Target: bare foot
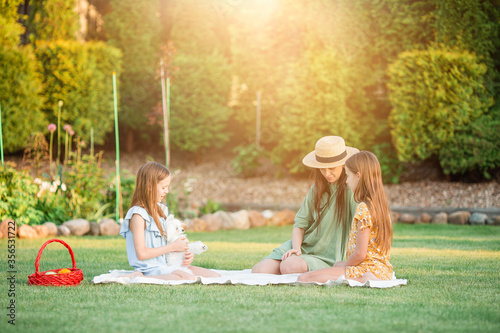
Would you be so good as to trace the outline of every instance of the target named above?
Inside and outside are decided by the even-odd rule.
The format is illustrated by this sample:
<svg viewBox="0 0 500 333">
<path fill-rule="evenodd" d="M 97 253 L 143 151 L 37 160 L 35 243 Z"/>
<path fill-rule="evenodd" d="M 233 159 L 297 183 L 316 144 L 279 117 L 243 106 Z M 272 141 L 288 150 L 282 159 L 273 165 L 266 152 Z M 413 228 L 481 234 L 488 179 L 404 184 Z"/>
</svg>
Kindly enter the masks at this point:
<svg viewBox="0 0 500 333">
<path fill-rule="evenodd" d="M 122 276 L 119 277 L 125 278 L 129 278 L 131 280 L 136 277 L 143 276 L 144 276 L 142 272 L 138 271 L 133 271 L 135 272 Z"/>
<path fill-rule="evenodd" d="M 355 280 L 359 282 L 364 283 L 369 280 L 374 281 L 380 281 L 381 279 L 377 277 L 372 273 L 371 272 L 367 272 L 364 274 L 359 278 L 353 278 L 353 280 Z"/>
</svg>

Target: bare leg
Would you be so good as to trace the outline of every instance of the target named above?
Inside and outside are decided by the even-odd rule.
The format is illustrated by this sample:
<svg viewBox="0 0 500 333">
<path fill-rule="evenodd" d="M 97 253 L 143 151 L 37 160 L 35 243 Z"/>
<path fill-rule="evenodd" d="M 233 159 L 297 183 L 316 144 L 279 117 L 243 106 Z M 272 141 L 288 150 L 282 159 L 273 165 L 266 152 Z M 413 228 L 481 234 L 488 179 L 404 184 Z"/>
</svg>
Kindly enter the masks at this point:
<svg viewBox="0 0 500 333">
<path fill-rule="evenodd" d="M 208 277 L 220 277 L 220 274 L 217 273 L 211 270 L 199 267 L 193 266 L 189 266 L 188 269 L 190 269 L 193 273 L 195 276 Z"/>
<path fill-rule="evenodd" d="M 281 275 L 280 266 L 281 261 L 280 260 L 270 259 L 265 259 L 254 265 L 252 269 L 252 273 L 261 273 L 274 274 Z"/>
<path fill-rule="evenodd" d="M 288 274 L 301 273 L 308 272 L 308 266 L 304 259 L 303 259 L 299 256 L 292 255 L 280 263 L 280 270 L 281 274 Z"/>
<path fill-rule="evenodd" d="M 134 272 L 120 277 L 130 278 L 129 279 L 131 280 L 136 277 L 140 276 L 144 276 L 142 272 L 138 271 L 134 271 Z"/>
<path fill-rule="evenodd" d="M 196 278 L 195 276 L 189 273 L 179 270 L 177 270 L 169 274 L 150 276 L 149 277 L 166 280 L 195 280 Z"/>
<path fill-rule="evenodd" d="M 338 279 L 341 275 L 345 275 L 345 269 L 344 265 L 339 267 L 331 267 L 317 270 L 305 273 L 300 275 L 297 281 L 302 282 L 317 282 L 324 283 L 329 280 L 334 280 Z"/>
<path fill-rule="evenodd" d="M 372 273 L 368 271 L 359 278 L 348 278 L 354 280 L 355 280 L 359 282 L 364 283 L 369 280 L 375 281 L 379 281 L 381 280 Z"/>
</svg>

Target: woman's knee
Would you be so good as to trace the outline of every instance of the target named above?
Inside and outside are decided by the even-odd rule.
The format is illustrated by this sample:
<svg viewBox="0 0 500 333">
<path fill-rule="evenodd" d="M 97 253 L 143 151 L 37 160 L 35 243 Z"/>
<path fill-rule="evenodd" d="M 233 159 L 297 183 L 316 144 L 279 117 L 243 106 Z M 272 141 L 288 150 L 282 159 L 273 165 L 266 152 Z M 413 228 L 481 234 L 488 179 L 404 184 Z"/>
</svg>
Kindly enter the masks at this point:
<svg viewBox="0 0 500 333">
<path fill-rule="evenodd" d="M 286 274 L 303 273 L 308 271 L 308 267 L 306 262 L 301 258 L 299 257 L 293 256 L 281 262 L 280 266 L 280 270 L 281 274 Z"/>
<path fill-rule="evenodd" d="M 265 259 L 260 262 L 254 265 L 252 269 L 252 273 L 261 273 L 274 274 L 278 274 L 280 273 L 279 264 L 280 266 L 280 261 L 272 259 Z"/>
</svg>

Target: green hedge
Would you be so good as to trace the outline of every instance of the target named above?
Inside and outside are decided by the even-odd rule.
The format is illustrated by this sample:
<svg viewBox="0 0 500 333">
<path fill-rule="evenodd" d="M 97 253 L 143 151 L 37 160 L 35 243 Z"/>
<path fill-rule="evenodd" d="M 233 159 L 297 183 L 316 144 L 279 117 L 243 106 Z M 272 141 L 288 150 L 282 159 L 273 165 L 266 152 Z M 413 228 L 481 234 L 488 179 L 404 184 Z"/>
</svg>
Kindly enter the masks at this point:
<svg viewBox="0 0 500 333">
<path fill-rule="evenodd" d="M 231 75 L 229 66 L 225 58 L 214 53 L 210 55 L 193 55 L 179 54 L 173 64 L 180 69 L 173 78 L 171 90 L 171 139 L 173 144 L 183 151 L 203 153 L 206 149 L 220 146 L 229 140 L 229 135 L 226 129 L 228 119 L 232 111 L 227 105 L 227 97 L 229 93 L 231 82 Z"/>
<path fill-rule="evenodd" d="M 45 115 L 41 112 L 41 108 L 43 100 L 40 94 L 42 87 L 40 78 L 36 70 L 37 62 L 30 47 L 18 48 L 20 49 L 6 47 L 0 49 L 0 100 L 2 111 L 3 139 L 5 152 L 14 152 L 24 148 L 26 141 L 31 133 L 42 130 L 46 126 Z"/>
<path fill-rule="evenodd" d="M 87 139 L 90 132 L 90 128 L 94 126 L 95 143 L 103 144 L 105 134 L 113 129 L 113 96 L 112 75 L 113 71 L 120 72 L 121 60 L 121 54 L 119 50 L 100 42 L 81 44 L 77 42 L 63 41 L 56 42 L 40 42 L 36 51 L 36 55 L 40 63 L 44 89 L 43 93 L 46 98 L 43 109 L 49 122 L 57 123 L 58 101 L 62 99 L 64 103 L 61 114 L 61 126 L 65 124 L 71 124 L 76 135 Z"/>
<path fill-rule="evenodd" d="M 490 171 L 500 166 L 500 151 L 499 147 L 500 139 L 500 107 L 496 106 L 491 112 L 481 117 L 458 130 L 453 138 L 439 151 L 439 160 L 445 174 L 462 174 L 473 171 L 478 171 L 487 179 L 491 179 Z"/>
<path fill-rule="evenodd" d="M 29 31 L 31 35 L 30 39 L 34 42 L 41 40 L 76 40 L 78 27 L 79 17 L 76 11 L 77 3 L 73 0 L 32 0 L 28 2 L 30 7 L 29 16 L 26 23 Z"/>
<path fill-rule="evenodd" d="M 281 92 L 281 98 L 286 101 L 280 120 L 278 142 L 274 152 L 275 159 L 285 165 L 292 173 L 303 171 L 302 158 L 313 149 L 316 142 L 319 138 L 329 135 L 335 135 L 343 137 L 348 145 L 360 148 L 369 146 L 374 135 L 373 120 L 367 115 L 362 115 L 361 111 L 352 105 L 366 105 L 366 98 L 361 89 L 357 90 L 353 79 L 353 74 L 343 60 L 331 50 L 308 53 L 303 61 L 299 62 L 292 71 L 294 74 L 285 84 Z M 356 103 L 348 103 L 354 91 L 358 92 Z M 369 125 L 373 133 L 367 132 Z"/>
<path fill-rule="evenodd" d="M 388 86 L 390 90 L 389 98 L 393 108 L 389 117 L 389 121 L 394 144 L 400 160 L 407 162 L 423 160 L 439 153 L 442 148 L 451 141 L 457 131 L 486 112 L 493 102 L 484 85 L 484 75 L 487 70 L 486 65 L 482 64 L 475 55 L 455 48 L 451 49 L 438 46 L 431 46 L 427 50 L 403 52 L 393 64 L 388 68 L 389 81 Z"/>
<path fill-rule="evenodd" d="M 104 17 L 104 27 L 107 34 L 108 44 L 121 50 L 123 55 L 122 63 L 123 71 L 120 76 L 120 109 L 121 115 L 119 123 L 137 131 L 142 131 L 142 136 L 147 136 L 150 132 L 150 128 L 146 125 L 147 115 L 161 99 L 161 85 L 156 71 L 159 58 L 161 32 L 160 28 L 159 5 L 159 0 L 140 1 L 132 0 L 110 0 L 109 4 L 112 10 L 110 14 Z M 129 136 L 134 134 L 133 130 L 123 133 Z"/>
<path fill-rule="evenodd" d="M 42 218 L 43 214 L 35 208 L 37 201 L 38 186 L 34 182 L 32 178 L 27 171 L 18 171 L 13 164 L 6 163 L 6 166 L 0 166 L 0 221 L 8 218 L 12 218 L 19 224 L 37 224 Z"/>
<path fill-rule="evenodd" d="M 18 21 L 19 20 L 18 7 L 23 1 L 21 0 L 0 0 L 0 47 L 16 47 L 19 43 L 19 36 L 24 33 L 25 29 Z"/>
</svg>

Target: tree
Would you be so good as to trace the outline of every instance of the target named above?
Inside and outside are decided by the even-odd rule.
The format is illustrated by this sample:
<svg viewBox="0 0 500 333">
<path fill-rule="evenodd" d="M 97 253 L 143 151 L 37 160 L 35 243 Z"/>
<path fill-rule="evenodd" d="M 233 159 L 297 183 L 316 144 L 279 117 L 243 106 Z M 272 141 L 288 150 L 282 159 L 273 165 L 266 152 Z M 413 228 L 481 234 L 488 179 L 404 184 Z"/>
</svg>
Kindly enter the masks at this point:
<svg viewBox="0 0 500 333">
<path fill-rule="evenodd" d="M 0 0 L 0 13 L 2 13 L 0 16 L 0 47 L 16 47 L 19 43 L 19 36 L 23 33 L 25 29 L 22 25 L 18 23 L 19 17 L 17 10 L 18 6 L 24 1 L 22 0 L 16 0 L 12 1 L 4 0 Z"/>
<path fill-rule="evenodd" d="M 160 83 L 157 77 L 156 68 L 159 60 L 160 42 L 160 27 L 158 11 L 159 5 L 159 0 L 146 1 L 124 0 L 111 0 L 112 12 L 104 18 L 104 23 L 108 38 L 108 44 L 121 50 L 123 55 L 122 66 L 123 70 L 120 74 L 119 88 L 120 92 L 120 123 L 126 127 L 127 142 L 126 149 L 131 150 L 133 146 L 135 132 L 141 132 L 146 133 L 146 114 L 151 112 L 160 99 L 161 94 Z"/>
<path fill-rule="evenodd" d="M 180 68 L 172 84 L 171 133 L 172 143 L 182 150 L 200 154 L 212 147 L 219 147 L 230 138 L 226 128 L 226 123 L 232 111 L 227 106 L 227 101 L 226 97 L 229 91 L 230 79 L 230 69 L 222 56 L 216 53 L 210 55 L 199 56 L 180 54 L 175 58 L 174 65 Z"/>
<path fill-rule="evenodd" d="M 349 67 L 344 65 L 343 59 L 331 50 L 326 50 L 307 53 L 304 59 L 294 67 L 294 74 L 283 88 L 281 98 L 286 101 L 280 123 L 278 134 L 280 138 L 275 149 L 275 155 L 293 172 L 303 171 L 302 158 L 310 152 L 313 145 L 319 138 L 329 135 L 335 135 L 343 137 L 347 144 L 360 148 L 369 145 L 370 139 L 369 128 L 373 121 L 368 117 L 359 117 L 360 113 L 349 105 L 349 98 L 354 86 L 355 81 L 351 80 L 352 73 L 349 72 Z M 359 100 L 367 97 L 359 95 Z"/>
<path fill-rule="evenodd" d="M 41 94 L 42 86 L 41 80 L 37 72 L 37 62 L 30 47 L 18 48 L 5 47 L 0 49 L 0 100 L 2 111 L 2 118 L 4 149 L 9 152 L 14 152 L 22 149 L 31 133 L 38 131 L 42 131 L 46 125 L 45 115 L 42 113 L 41 108 L 43 101 Z"/>
<path fill-rule="evenodd" d="M 58 41 L 56 42 L 39 42 L 36 55 L 40 65 L 40 72 L 43 78 L 43 94 L 47 97 L 42 109 L 50 122 L 56 122 L 58 113 L 57 105 L 60 99 L 64 102 L 61 114 L 61 124 L 69 123 L 80 137 L 88 138 L 90 127 L 94 128 L 95 143 L 100 144 L 104 143 L 105 134 L 113 129 L 113 103 L 112 74 L 115 70 L 120 72 L 120 65 L 121 55 L 120 51 L 101 42 L 92 42 L 81 44 L 75 41 Z"/>
<path fill-rule="evenodd" d="M 75 9 L 75 0 L 30 0 L 30 13 L 27 22 L 28 31 L 31 35 L 31 41 L 34 42 L 41 40 L 76 40 L 76 34 L 78 27 L 78 15 Z"/>
<path fill-rule="evenodd" d="M 454 48 L 448 48 L 440 46 L 431 46 L 426 50 L 420 51 L 416 50 L 401 53 L 396 62 L 390 66 L 388 71 L 389 75 L 390 100 L 393 107 L 389 120 L 391 127 L 391 132 L 400 160 L 406 162 L 423 160 L 439 153 L 443 146 L 450 142 L 458 129 L 483 115 L 493 103 L 493 99 L 489 95 L 484 84 L 484 78 L 487 68 L 474 54 Z"/>
</svg>

